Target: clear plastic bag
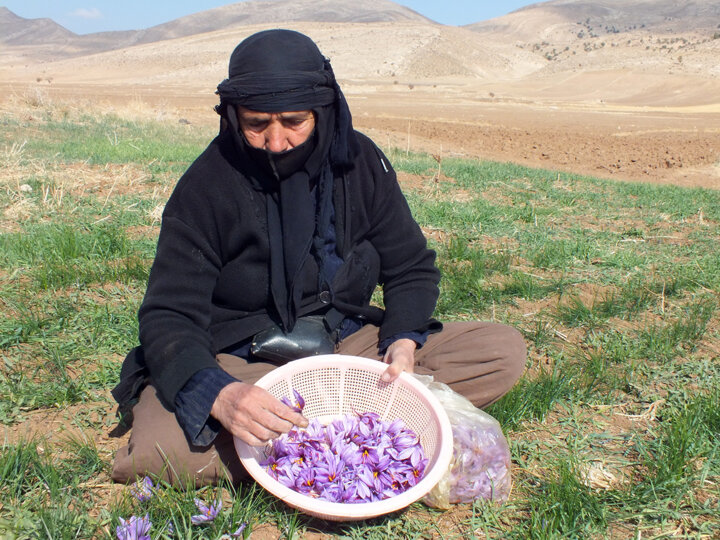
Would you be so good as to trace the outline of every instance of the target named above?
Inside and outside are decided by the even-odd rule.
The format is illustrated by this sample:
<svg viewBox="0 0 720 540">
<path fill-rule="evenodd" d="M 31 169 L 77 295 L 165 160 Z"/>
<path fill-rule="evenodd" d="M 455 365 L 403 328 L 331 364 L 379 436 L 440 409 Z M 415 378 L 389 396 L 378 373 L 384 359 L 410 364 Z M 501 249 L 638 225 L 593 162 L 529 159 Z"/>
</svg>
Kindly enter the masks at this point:
<svg viewBox="0 0 720 540">
<path fill-rule="evenodd" d="M 434 508 L 449 509 L 451 504 L 468 503 L 480 498 L 504 503 L 508 498 L 512 487 L 510 450 L 500 425 L 492 416 L 476 407 L 467 399 L 454 391 L 447 385 L 435 381 L 429 376 L 415 375 L 419 380 L 425 384 L 441 402 L 447 413 L 452 426 L 454 445 L 453 459 L 447 472 L 436 486 L 424 497 L 423 502 Z"/>
</svg>

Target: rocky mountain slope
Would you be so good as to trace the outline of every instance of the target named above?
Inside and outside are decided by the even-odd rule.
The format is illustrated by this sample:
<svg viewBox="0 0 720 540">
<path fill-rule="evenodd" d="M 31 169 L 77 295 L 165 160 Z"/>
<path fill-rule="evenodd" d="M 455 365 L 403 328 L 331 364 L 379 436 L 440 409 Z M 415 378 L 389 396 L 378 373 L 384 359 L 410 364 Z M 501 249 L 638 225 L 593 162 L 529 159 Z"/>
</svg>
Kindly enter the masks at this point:
<svg viewBox="0 0 720 540">
<path fill-rule="evenodd" d="M 511 43 L 519 50 L 528 51 L 546 62 L 531 74 L 537 84 L 536 97 L 552 95 L 560 99 L 573 95 L 596 96 L 598 100 L 659 105 L 719 102 L 713 95 L 720 87 L 720 4 L 715 0 L 593 0 L 554 0 L 525 7 L 502 17 L 466 26 L 489 41 Z"/>
<path fill-rule="evenodd" d="M 527 6 L 503 17 L 468 25 L 472 29 L 479 32 L 497 32 L 523 40 L 544 39 L 562 40 L 632 32 L 638 30 L 665 34 L 720 30 L 720 3 L 714 0 L 552 0 Z"/>
<path fill-rule="evenodd" d="M 74 38 L 76 35 L 50 19 L 45 18 L 39 19 L 27 19 L 17 16 L 7 8 L 0 6 L 0 43 L 7 46 L 15 46 L 38 45 L 43 41 L 50 43 L 61 43 Z"/>
</svg>

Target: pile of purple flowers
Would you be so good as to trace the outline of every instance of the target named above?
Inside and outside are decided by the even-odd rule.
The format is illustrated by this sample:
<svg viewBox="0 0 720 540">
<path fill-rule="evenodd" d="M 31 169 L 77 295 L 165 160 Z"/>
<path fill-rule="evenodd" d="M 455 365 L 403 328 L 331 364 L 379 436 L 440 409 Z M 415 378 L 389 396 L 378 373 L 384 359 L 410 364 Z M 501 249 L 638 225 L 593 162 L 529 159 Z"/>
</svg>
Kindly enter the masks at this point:
<svg viewBox="0 0 720 540">
<path fill-rule="evenodd" d="M 488 425 L 481 429 L 469 423 L 453 423 L 454 457 L 450 470 L 449 503 L 470 502 L 478 498 L 497 501 L 505 501 L 509 496 L 511 488 L 510 468 L 511 464 L 508 444 L 499 426 Z"/>
<path fill-rule="evenodd" d="M 268 457 L 261 463 L 271 476 L 287 487 L 311 497 L 333 502 L 348 503 L 364 503 L 387 499 L 405 491 L 418 483 L 422 478 L 428 461 L 425 457 L 417 435 L 399 419 L 392 422 L 383 421 L 377 413 L 368 412 L 340 417 L 325 427 L 316 419 L 311 419 L 307 428 L 293 430 L 273 441 Z M 295 390 L 295 403 L 283 398 L 286 404 L 301 412 L 304 405 L 304 399 Z"/>
</svg>

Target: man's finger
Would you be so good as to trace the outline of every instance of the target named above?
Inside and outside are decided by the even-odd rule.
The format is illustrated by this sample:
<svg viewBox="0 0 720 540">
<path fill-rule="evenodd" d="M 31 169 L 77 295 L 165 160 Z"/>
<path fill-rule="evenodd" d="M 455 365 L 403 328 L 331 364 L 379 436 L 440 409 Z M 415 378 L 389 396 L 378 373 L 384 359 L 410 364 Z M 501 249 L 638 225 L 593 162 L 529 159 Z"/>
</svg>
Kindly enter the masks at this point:
<svg viewBox="0 0 720 540">
<path fill-rule="evenodd" d="M 263 446 L 267 443 L 261 440 L 256 437 L 251 433 L 244 430 L 239 433 L 234 435 L 250 446 L 259 447 Z"/>
<path fill-rule="evenodd" d="M 402 369 L 397 363 L 393 363 L 388 366 L 385 370 L 381 376 L 381 380 L 384 382 L 391 382 L 395 380 L 399 375 Z"/>
<path fill-rule="evenodd" d="M 268 427 L 258 423 L 253 423 L 249 428 L 250 433 L 265 444 L 270 440 L 275 439 L 279 437 L 283 431 L 279 431 Z"/>
<path fill-rule="evenodd" d="M 272 404 L 268 408 L 268 410 L 277 416 L 299 427 L 306 427 L 308 423 L 307 419 L 300 413 L 278 400 L 273 400 Z"/>
</svg>

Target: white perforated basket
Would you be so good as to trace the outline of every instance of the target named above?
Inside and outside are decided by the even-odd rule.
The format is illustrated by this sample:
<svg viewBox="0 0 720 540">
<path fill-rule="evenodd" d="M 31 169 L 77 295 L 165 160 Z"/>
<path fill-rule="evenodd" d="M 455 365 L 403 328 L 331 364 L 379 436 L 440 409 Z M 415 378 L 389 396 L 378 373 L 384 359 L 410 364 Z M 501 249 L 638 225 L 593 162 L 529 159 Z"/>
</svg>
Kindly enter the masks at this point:
<svg viewBox="0 0 720 540">
<path fill-rule="evenodd" d="M 362 520 L 399 510 L 420 499 L 434 487 L 448 469 L 452 457 L 453 443 L 451 426 L 443 407 L 433 394 L 410 374 L 403 373 L 392 383 L 381 382 L 380 377 L 387 367 L 385 363 L 365 358 L 343 355 L 320 355 L 293 361 L 270 372 L 255 383 L 279 399 L 285 396 L 292 399 L 292 389 L 297 390 L 305 400 L 303 415 L 309 419 L 317 418 L 324 424 L 347 414 L 370 412 L 378 413 L 383 420 L 392 421 L 399 418 L 417 434 L 428 462 L 423 479 L 406 491 L 388 499 L 365 503 L 338 503 L 317 499 L 297 492 L 285 486 L 270 476 L 260 464 L 267 456 L 271 446 L 252 447 L 235 437 L 235 447 L 241 461 L 251 476 L 264 488 L 290 506 L 313 516 L 336 521 Z"/>
</svg>

